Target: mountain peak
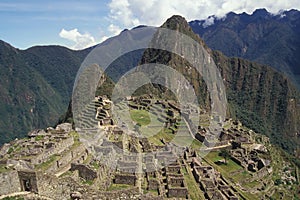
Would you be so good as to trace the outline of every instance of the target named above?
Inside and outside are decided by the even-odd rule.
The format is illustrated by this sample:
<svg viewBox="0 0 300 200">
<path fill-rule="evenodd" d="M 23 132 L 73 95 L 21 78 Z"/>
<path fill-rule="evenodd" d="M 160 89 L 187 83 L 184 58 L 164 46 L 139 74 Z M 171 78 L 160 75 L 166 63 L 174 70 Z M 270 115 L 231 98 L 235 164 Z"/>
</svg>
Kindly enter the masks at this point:
<svg viewBox="0 0 300 200">
<path fill-rule="evenodd" d="M 14 51 L 16 54 L 18 51 L 18 49 L 17 49 L 8 43 L 2 40 L 0 40 L 0 52 L 9 51 Z"/>
<path fill-rule="evenodd" d="M 262 9 L 256 9 L 253 13 L 252 15 L 256 17 L 266 17 L 270 15 L 270 13 L 264 8 L 260 8 Z"/>
<path fill-rule="evenodd" d="M 178 31 L 192 38 L 197 41 L 205 47 L 207 48 L 207 47 L 204 42 L 199 36 L 200 35 L 195 34 L 189 24 L 185 18 L 179 15 L 173 15 L 173 16 L 167 19 L 165 23 L 160 27 L 165 28 L 167 28 L 173 30 Z"/>
<path fill-rule="evenodd" d="M 172 17 L 168 18 L 164 24 L 161 26 L 164 28 L 168 28 L 173 30 L 177 30 L 180 31 L 184 29 L 189 29 L 191 30 L 189 25 L 188 24 L 187 20 L 183 17 L 179 15 L 173 15 Z"/>
</svg>

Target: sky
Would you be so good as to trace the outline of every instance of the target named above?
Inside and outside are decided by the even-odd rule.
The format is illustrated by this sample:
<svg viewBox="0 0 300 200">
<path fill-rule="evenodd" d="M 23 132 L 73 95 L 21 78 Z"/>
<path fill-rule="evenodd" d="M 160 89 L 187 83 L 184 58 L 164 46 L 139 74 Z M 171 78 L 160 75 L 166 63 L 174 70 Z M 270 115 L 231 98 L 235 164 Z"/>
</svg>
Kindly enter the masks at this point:
<svg viewBox="0 0 300 200">
<path fill-rule="evenodd" d="M 144 25 L 159 26 L 168 18 L 175 14 L 183 15 L 189 21 L 197 19 L 199 20 L 208 19 L 206 25 L 213 24 L 213 18 L 207 18 L 213 15 L 219 18 L 226 17 L 226 13 L 233 11 L 237 13 L 245 12 L 251 14 L 256 8 L 266 8 L 270 13 L 277 14 L 283 10 L 296 9 L 300 10 L 300 0 L 183 0 L 83 0 L 0 0 L 0 39 L 19 49 L 26 49 L 32 46 L 39 45 L 61 45 L 76 50 L 85 48 L 99 43 L 110 37 L 118 34 L 125 28 L 129 29 L 139 25 Z"/>
</svg>

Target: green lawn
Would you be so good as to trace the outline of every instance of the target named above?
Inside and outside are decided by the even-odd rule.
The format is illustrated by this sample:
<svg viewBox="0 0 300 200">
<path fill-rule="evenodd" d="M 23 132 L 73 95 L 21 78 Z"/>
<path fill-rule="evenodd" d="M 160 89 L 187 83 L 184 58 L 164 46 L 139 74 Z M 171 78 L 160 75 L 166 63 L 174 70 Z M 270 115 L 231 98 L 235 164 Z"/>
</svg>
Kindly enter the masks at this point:
<svg viewBox="0 0 300 200">
<path fill-rule="evenodd" d="M 164 138 L 163 139 L 167 142 L 170 142 L 174 137 L 174 135 L 169 131 L 165 129 L 164 129 L 160 131 L 156 134 L 148 138 L 149 142 L 150 142 L 156 145 L 162 146 L 163 144 L 160 139 Z"/>
<path fill-rule="evenodd" d="M 108 191 L 121 190 L 126 189 L 132 187 L 132 186 L 124 184 L 111 184 L 109 188 L 108 187 Z"/>
<path fill-rule="evenodd" d="M 202 144 L 199 140 L 195 139 L 194 139 L 190 147 L 194 149 L 198 149 L 199 150 L 201 148 Z"/>
<path fill-rule="evenodd" d="M 45 170 L 51 166 L 51 164 L 52 164 L 60 158 L 60 156 L 56 155 L 52 155 L 52 157 L 51 155 L 47 161 L 42 163 L 35 166 L 36 169 L 44 171 Z"/>
<path fill-rule="evenodd" d="M 227 159 L 227 164 L 223 164 L 217 165 L 219 169 L 220 168 L 228 173 L 235 172 L 235 171 L 243 169 L 242 167 L 230 159 Z M 223 160 L 224 158 L 220 156 L 219 157 L 219 152 L 209 152 L 211 153 L 207 154 L 205 158 L 215 163 L 216 161 Z"/>
<path fill-rule="evenodd" d="M 142 126 L 144 126 L 148 125 L 151 121 L 149 114 L 150 113 L 144 110 L 130 110 L 130 114 L 133 121 L 134 121 Z"/>
<path fill-rule="evenodd" d="M 11 170 L 7 169 L 5 164 L 1 164 L 0 167 L 0 173 L 7 172 Z"/>
</svg>

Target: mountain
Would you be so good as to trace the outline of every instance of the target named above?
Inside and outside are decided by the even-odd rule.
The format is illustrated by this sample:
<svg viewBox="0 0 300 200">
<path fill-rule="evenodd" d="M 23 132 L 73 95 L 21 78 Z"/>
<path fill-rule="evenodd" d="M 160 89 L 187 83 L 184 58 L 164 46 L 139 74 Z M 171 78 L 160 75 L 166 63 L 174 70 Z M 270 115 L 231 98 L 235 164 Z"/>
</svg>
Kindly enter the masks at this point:
<svg viewBox="0 0 300 200">
<path fill-rule="evenodd" d="M 224 20 L 216 20 L 214 25 L 203 28 L 203 21 L 195 21 L 188 24 L 184 18 L 177 16 L 171 18 L 162 26 L 180 31 L 198 41 L 211 55 L 218 67 L 224 80 L 229 104 L 228 117 L 239 119 L 248 127 L 260 133 L 270 136 L 272 141 L 291 152 L 299 145 L 299 118 L 300 114 L 299 107 L 299 93 L 291 81 L 282 74 L 268 66 L 259 64 L 259 59 L 271 57 L 276 61 L 268 60 L 273 62 L 276 69 L 286 69 L 285 73 L 296 73 L 297 68 L 290 64 L 286 57 L 293 59 L 289 62 L 296 63 L 299 56 L 289 57 L 290 54 L 296 55 L 298 42 L 294 33 L 297 29 L 298 11 L 291 10 L 283 13 L 284 17 L 270 15 L 264 10 L 258 10 L 251 16 L 245 14 L 238 15 L 230 12 Z M 85 57 L 91 50 L 73 51 L 66 48 L 57 46 L 33 47 L 26 50 L 19 50 L 2 41 L 0 41 L 0 71 L 1 75 L 0 94 L 0 128 L 2 136 L 0 143 L 6 142 L 16 137 L 21 137 L 32 128 L 42 128 L 55 124 L 67 108 L 71 95 L 73 84 L 78 68 Z M 99 88 L 98 93 L 110 91 L 114 84 L 121 76 L 138 63 L 142 64 L 154 62 L 172 66 L 181 73 L 186 76 L 196 90 L 201 105 L 207 109 L 210 109 L 210 100 L 204 80 L 194 71 L 190 77 L 184 67 L 190 65 L 180 56 L 157 50 L 149 49 L 144 52 L 137 52 L 139 59 L 135 55 L 127 54 L 116 60 L 109 68 L 110 74 L 109 83 L 106 88 Z M 262 42 L 270 38 L 274 40 L 272 44 L 276 44 L 274 39 L 285 42 L 290 41 L 284 37 L 276 38 L 282 34 L 281 26 L 290 27 L 286 32 L 291 33 L 292 46 L 278 42 L 279 47 L 274 48 L 267 42 Z M 252 62 L 239 58 L 230 58 L 226 56 L 241 56 L 229 54 L 232 52 L 240 52 L 246 43 L 247 49 L 243 55 L 248 55 L 247 59 L 256 60 Z M 223 44 L 225 56 L 219 51 L 212 50 L 208 48 L 216 49 L 213 42 Z M 200 30 L 210 31 L 214 37 L 210 40 Z M 249 42 L 238 42 L 240 37 L 249 35 Z M 256 54 L 255 58 L 251 59 L 251 53 L 265 49 L 264 53 Z M 169 96 L 170 93 L 162 87 L 155 87 Z M 67 118 L 71 118 L 71 103 L 67 113 Z M 218 27 L 217 25 L 227 21 L 232 23 Z M 234 30 L 240 30 L 239 34 L 233 34 L 234 38 L 230 37 Z M 277 50 L 287 46 L 289 47 L 282 52 Z M 125 30 L 120 34 L 127 34 L 131 31 Z M 193 30 L 203 36 L 202 40 Z M 270 31 L 267 27 L 273 27 L 274 31 Z M 223 37 L 217 37 L 221 32 Z M 248 21 L 248 25 L 241 25 Z M 230 34 L 224 34 L 228 30 Z M 289 66 L 293 67 L 289 72 Z"/>
<path fill-rule="evenodd" d="M 162 27 L 180 31 L 200 43 L 209 53 L 214 60 L 223 78 L 226 89 L 228 104 L 227 116 L 239 120 L 248 127 L 259 133 L 269 136 L 272 142 L 280 146 L 289 152 L 293 152 L 300 143 L 300 139 L 298 135 L 300 128 L 300 95 L 298 90 L 294 85 L 284 74 L 279 72 L 271 67 L 244 59 L 235 57 L 231 58 L 226 56 L 219 51 L 211 50 L 199 36 L 195 34 L 185 19 L 179 16 L 174 16 L 168 19 Z M 202 108 L 210 110 L 211 99 L 205 82 L 199 74 L 182 56 L 174 54 L 164 50 L 154 49 L 149 48 L 145 50 L 140 59 L 139 65 L 150 63 L 157 63 L 169 66 L 178 71 L 190 82 L 194 89 Z M 116 83 L 118 80 L 112 77 L 120 77 L 134 66 L 127 60 L 121 58 L 113 64 L 111 69 L 107 70 L 110 79 L 98 89 L 98 93 L 102 95 L 101 90 L 105 91 L 106 95 L 110 96 L 114 84 L 112 80 Z M 142 86 L 136 91 L 135 95 L 139 95 L 151 93 L 163 97 L 168 97 L 172 96 L 172 92 L 166 88 L 156 84 Z M 130 34 L 130 31 L 126 31 L 120 34 Z M 159 43 L 159 38 L 153 38 L 154 44 L 156 39 Z M 116 70 L 122 67 L 122 71 Z M 71 116 L 69 109 L 68 116 Z M 140 52 L 136 55 L 141 56 Z M 176 48 L 176 41 L 174 44 Z"/>
<path fill-rule="evenodd" d="M 92 59 L 84 62 L 81 72 L 82 76 L 77 76 L 73 106 L 78 104 L 81 112 L 73 119 L 81 121 L 76 129 L 69 123 L 60 124 L 54 129 L 31 131 L 26 138 L 3 145 L 0 149 L 0 196 L 6 199 L 152 199 L 252 199 L 299 199 L 299 167 L 293 163 L 296 159 L 270 143 L 269 138 L 249 129 L 261 129 L 260 133 L 267 134 L 278 144 L 284 140 L 282 144 L 291 144 L 291 138 L 299 145 L 296 137 L 288 138 L 288 133 L 299 130 L 299 92 L 285 76 L 270 67 L 238 58 L 228 58 L 220 52 L 209 49 L 201 38 L 193 32 L 184 18 L 180 16 L 173 16 L 166 21 L 162 27 L 182 32 L 197 42 L 192 45 L 178 35 L 157 31 L 151 38 L 151 48 L 123 55 L 113 61 L 104 75 L 98 77 L 95 72 L 102 62 L 111 63 L 101 57 L 103 53 L 111 58 L 115 58 L 109 48 L 111 43 L 118 46 L 118 52 L 124 52 L 119 42 L 130 42 L 137 37 L 143 42 L 143 36 L 131 30 L 105 42 L 104 49 L 88 56 Z M 217 67 L 221 73 L 220 79 L 224 81 L 229 104 L 227 117 L 233 116 L 246 122 L 248 127 L 233 119 L 226 119 L 219 138 L 212 149 L 210 145 L 211 140 L 203 140 L 203 136 L 213 132 L 207 120 L 215 115 L 205 112 L 210 110 L 213 97 L 208 95 L 209 81 L 213 77 L 199 72 L 191 65 L 197 59 L 205 68 L 204 72 Z M 192 85 L 203 109 L 197 115 L 202 123 L 196 130 L 195 138 L 191 137 L 195 131 L 191 127 L 189 114 L 197 109 L 185 99 L 182 109 L 177 106 L 176 99 L 181 94 L 167 98 L 172 94 L 164 85 L 173 85 L 176 90 L 182 90 L 189 85 L 181 82 L 184 78 Z M 109 99 L 113 88 L 118 90 L 119 80 L 122 75 L 128 76 L 122 89 L 133 88 L 126 83 L 135 83 L 139 79 L 158 78 L 162 85 L 150 83 L 138 88 L 137 93 L 148 93 L 141 96 L 137 95 L 127 96 L 112 103 Z M 32 82 L 41 74 L 26 66 L 20 65 L 23 57 L 16 56 L 11 62 L 31 71 L 33 75 Z M 166 72 L 174 79 L 175 70 L 181 75 L 168 84 L 169 79 L 159 75 Z M 128 111 L 134 123 L 131 129 L 127 120 L 123 121 L 120 117 L 126 116 Z M 144 67 L 150 73 L 152 67 L 156 70 L 146 78 L 139 70 Z M 140 77 L 132 78 L 128 71 L 136 66 L 137 61 L 140 65 L 133 70 Z M 101 84 L 96 93 L 105 95 L 94 98 L 94 85 Z M 171 50 L 167 51 L 162 48 L 157 48 L 156 44 L 170 45 Z M 50 51 L 44 54 L 39 54 L 37 61 L 44 59 Z M 62 50 L 55 48 L 55 52 L 63 53 L 71 52 Z M 117 109 L 121 112 L 119 116 L 113 119 Z M 85 97 L 89 95 L 88 101 L 75 97 Z M 172 70 L 164 70 L 163 66 L 169 66 Z M 152 98 L 156 95 L 163 97 L 163 99 Z M 18 54 L 16 50 L 6 45 L 12 51 Z M 70 104 L 67 116 L 71 116 Z M 223 95 L 221 90 L 215 96 Z M 26 82 L 24 89 L 31 85 Z M 175 144 L 185 145 L 184 149 Z M 50 56 L 49 62 L 56 59 Z M 125 34 L 129 40 L 123 40 Z M 49 84 L 50 89 L 55 87 Z"/>
<path fill-rule="evenodd" d="M 196 20 L 189 23 L 195 33 L 199 34 L 200 36 L 210 48 L 223 52 L 226 56 L 233 57 L 239 57 L 274 67 L 276 69 L 283 72 L 300 87 L 300 12 L 295 10 L 284 11 L 277 15 L 270 14 L 266 9 L 257 9 L 251 16 L 246 13 L 238 14 L 231 12 L 227 14 L 225 18 L 219 19 L 213 16 L 210 18 L 214 18 L 214 23 L 208 26 L 208 23 L 204 20 Z"/>
<path fill-rule="evenodd" d="M 226 89 L 228 101 L 228 116 L 240 120 L 248 127 L 260 133 L 265 134 L 270 137 L 272 142 L 280 145 L 282 148 L 291 152 L 300 144 L 298 133 L 300 129 L 300 100 L 299 91 L 286 76 L 268 66 L 260 64 L 239 58 L 230 58 L 224 55 L 219 51 L 213 51 L 207 47 L 202 39 L 195 34 L 184 18 L 177 16 L 173 17 L 167 20 L 163 27 L 179 31 L 196 40 L 206 48 L 213 58 L 222 75 Z M 199 102 L 207 108 L 211 107 L 208 94 L 205 83 L 206 82 L 200 81 L 195 70 L 190 71 L 185 69 L 190 65 L 181 57 L 162 50 L 150 50 L 146 52 L 142 60 L 142 64 L 149 63 L 160 63 L 172 67 L 184 75 L 188 81 L 190 81 L 196 91 L 195 91 L 199 98 Z"/>
<path fill-rule="evenodd" d="M 44 128 L 51 125 L 55 125 L 62 114 L 66 111 L 73 85 L 73 81 L 81 63 L 89 49 L 82 51 L 73 51 L 64 47 L 56 46 L 39 46 L 30 48 L 26 50 L 19 50 L 0 40 L 0 119 L 0 145 L 17 137 L 23 137 L 30 130 L 34 128 Z"/>
</svg>

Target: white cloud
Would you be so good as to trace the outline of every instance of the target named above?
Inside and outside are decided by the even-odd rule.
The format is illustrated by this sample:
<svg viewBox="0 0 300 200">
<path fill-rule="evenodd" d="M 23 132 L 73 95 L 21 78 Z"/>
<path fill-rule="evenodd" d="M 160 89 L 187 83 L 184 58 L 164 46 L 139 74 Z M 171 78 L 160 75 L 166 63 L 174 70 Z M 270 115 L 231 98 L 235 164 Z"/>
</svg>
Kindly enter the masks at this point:
<svg viewBox="0 0 300 200">
<path fill-rule="evenodd" d="M 179 14 L 183 16 L 188 20 L 201 19 L 205 19 L 209 16 L 215 15 L 216 17 L 220 18 L 224 17 L 227 13 L 232 11 L 237 13 L 246 12 L 250 14 L 257 8 L 265 8 L 272 13 L 277 13 L 281 10 L 289 9 L 293 8 L 300 9 L 300 0 L 272 0 L 274 1 L 266 0 L 255 1 L 243 0 L 196 0 L 149 0 L 145 1 L 137 0 L 112 0 L 108 5 L 110 9 L 110 13 L 109 17 L 112 24 L 116 24 L 122 28 L 130 28 L 142 24 L 158 26 L 162 24 L 165 20 L 175 14 Z M 211 23 L 213 19 L 210 19 L 206 22 Z"/>
<path fill-rule="evenodd" d="M 81 34 L 78 30 L 78 29 L 74 28 L 76 29 L 68 30 L 62 29 L 59 34 L 60 37 L 71 41 L 75 43 L 74 45 L 70 46 L 70 48 L 77 50 L 86 48 L 96 44 L 94 37 L 92 36 L 88 33 Z"/>
<path fill-rule="evenodd" d="M 110 26 L 109 24 L 108 31 L 114 35 L 118 35 L 122 30 L 120 27 L 113 24 L 111 24 Z"/>
<path fill-rule="evenodd" d="M 232 11 L 238 13 L 246 12 L 246 13 L 251 14 L 256 8 L 265 8 L 270 12 L 274 14 L 283 14 L 279 11 L 295 8 L 296 9 L 300 9 L 300 0 L 272 0 L 274 1 L 266 0 L 255 1 L 243 0 L 183 0 L 149 0 L 145 1 L 139 0 L 112 0 L 108 3 L 109 13 L 106 18 L 110 25 L 106 26 L 106 29 L 101 29 L 96 39 L 88 33 L 81 33 L 76 29 L 68 30 L 62 29 L 59 36 L 75 43 L 69 48 L 78 49 L 82 49 L 104 41 L 108 38 L 119 34 L 124 28 L 130 28 L 141 25 L 159 26 L 164 23 L 166 19 L 176 14 L 181 15 L 187 19 L 188 21 L 198 19 L 200 20 L 205 19 L 205 23 L 201 24 L 205 27 L 212 25 L 216 19 L 225 17 L 227 13 Z"/>
<path fill-rule="evenodd" d="M 205 28 L 213 24 L 214 24 L 214 22 L 215 18 L 213 16 L 209 16 L 211 17 L 208 17 L 202 25 L 204 28 Z"/>
</svg>

